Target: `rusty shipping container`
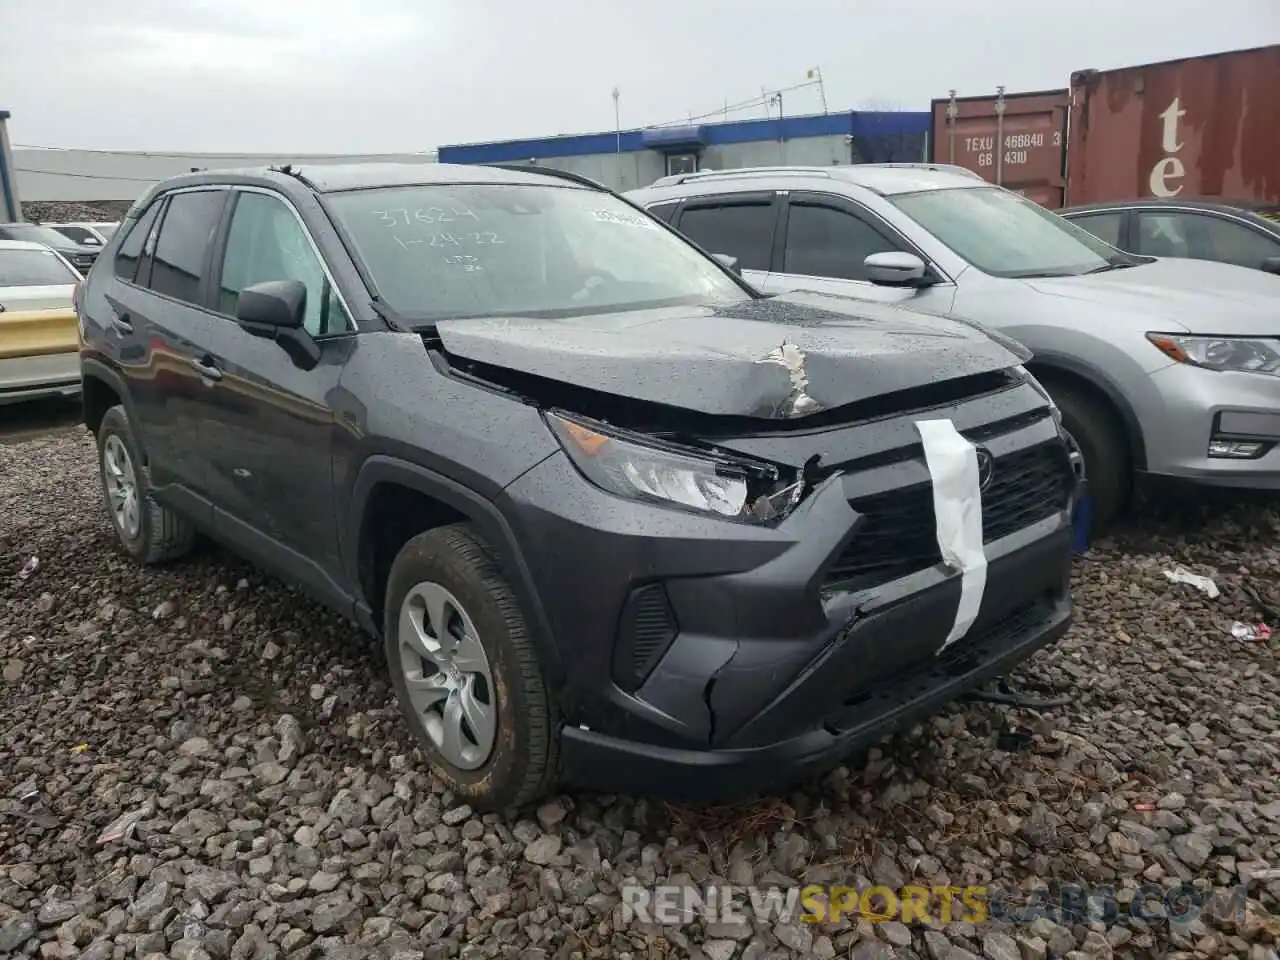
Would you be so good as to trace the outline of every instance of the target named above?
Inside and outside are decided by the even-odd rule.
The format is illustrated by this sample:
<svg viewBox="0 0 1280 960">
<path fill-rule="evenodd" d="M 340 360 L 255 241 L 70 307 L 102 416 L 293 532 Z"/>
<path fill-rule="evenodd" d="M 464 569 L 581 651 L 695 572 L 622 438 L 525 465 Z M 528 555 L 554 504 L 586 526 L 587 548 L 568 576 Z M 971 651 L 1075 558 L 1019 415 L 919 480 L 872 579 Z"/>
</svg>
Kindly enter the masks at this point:
<svg viewBox="0 0 1280 960">
<path fill-rule="evenodd" d="M 990 182 L 1004 186 L 1050 208 L 1062 207 L 1063 201 L 1069 91 L 1059 90 L 986 96 L 936 99 L 932 101 L 931 158 L 934 163 L 953 163 L 975 172 Z"/>
<path fill-rule="evenodd" d="M 1081 70 L 1072 75 L 1067 203 L 1078 204 L 1150 197 L 1219 198 L 1225 200 L 1280 204 L 1280 44 L 1107 71 Z"/>
</svg>

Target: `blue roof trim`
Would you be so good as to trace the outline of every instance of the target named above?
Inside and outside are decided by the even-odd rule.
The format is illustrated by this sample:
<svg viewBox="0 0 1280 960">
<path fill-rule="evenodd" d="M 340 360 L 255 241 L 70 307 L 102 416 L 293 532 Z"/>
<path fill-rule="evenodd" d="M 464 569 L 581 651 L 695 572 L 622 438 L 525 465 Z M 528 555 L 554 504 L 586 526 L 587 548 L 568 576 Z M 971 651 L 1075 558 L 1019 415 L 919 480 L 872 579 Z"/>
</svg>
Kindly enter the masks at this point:
<svg viewBox="0 0 1280 960">
<path fill-rule="evenodd" d="M 836 135 L 868 137 L 927 132 L 932 116 L 927 112 L 853 112 L 704 124 L 699 128 L 704 146 Z M 646 130 L 632 130 L 485 143 L 443 146 L 438 149 L 439 162 L 466 164 L 514 162 L 551 158 L 652 150 L 652 138 L 646 143 L 646 133 L 651 137 L 671 128 L 650 128 Z"/>
</svg>

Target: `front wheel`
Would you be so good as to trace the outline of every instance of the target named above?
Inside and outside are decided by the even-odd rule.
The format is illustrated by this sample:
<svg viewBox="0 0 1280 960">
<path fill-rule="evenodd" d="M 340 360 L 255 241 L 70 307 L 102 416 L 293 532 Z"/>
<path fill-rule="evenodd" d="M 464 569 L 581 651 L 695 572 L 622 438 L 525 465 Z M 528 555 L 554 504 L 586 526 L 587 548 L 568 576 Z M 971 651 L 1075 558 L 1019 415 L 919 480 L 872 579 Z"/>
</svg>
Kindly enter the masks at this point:
<svg viewBox="0 0 1280 960">
<path fill-rule="evenodd" d="M 1061 411 L 1064 429 L 1077 447 L 1084 462 L 1084 470 L 1091 505 L 1090 536 L 1100 536 L 1124 510 L 1131 496 L 1133 476 L 1129 447 L 1121 425 L 1109 405 L 1087 392 L 1072 385 L 1046 382 L 1046 387 Z"/>
<path fill-rule="evenodd" d="M 390 571 L 384 616 L 384 642 L 390 674 L 403 715 L 422 746 L 433 772 L 453 791 L 481 808 L 498 809 L 521 805 L 549 791 L 556 775 L 558 724 L 554 701 L 543 679 L 537 654 L 519 606 L 488 545 L 465 523 L 429 530 L 410 539 L 397 556 Z"/>
</svg>

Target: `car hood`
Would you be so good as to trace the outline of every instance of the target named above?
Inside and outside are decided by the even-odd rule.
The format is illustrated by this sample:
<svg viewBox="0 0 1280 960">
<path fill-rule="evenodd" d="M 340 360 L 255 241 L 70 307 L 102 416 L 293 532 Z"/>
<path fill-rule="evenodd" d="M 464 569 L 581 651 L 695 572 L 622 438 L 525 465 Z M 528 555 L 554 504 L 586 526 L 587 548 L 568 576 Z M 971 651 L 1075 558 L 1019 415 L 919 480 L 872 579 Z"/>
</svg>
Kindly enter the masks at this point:
<svg viewBox="0 0 1280 960">
<path fill-rule="evenodd" d="M 1280 277 L 1257 270 L 1209 261 L 1163 258 L 1152 262 L 1092 275 L 1030 279 L 1024 282 L 1041 294 L 1091 303 L 1183 326 L 1189 332 L 1224 335 L 1280 333 Z"/>
<path fill-rule="evenodd" d="M 597 314 L 559 319 L 509 317 L 442 321 L 435 327 L 446 351 L 471 360 L 619 396 L 716 415 L 780 418 L 798 417 L 903 390 L 1015 366 L 1031 356 L 1011 340 L 1002 345 L 975 326 L 897 308 L 832 296 L 797 292 L 778 297 L 718 306 L 687 306 Z"/>
</svg>

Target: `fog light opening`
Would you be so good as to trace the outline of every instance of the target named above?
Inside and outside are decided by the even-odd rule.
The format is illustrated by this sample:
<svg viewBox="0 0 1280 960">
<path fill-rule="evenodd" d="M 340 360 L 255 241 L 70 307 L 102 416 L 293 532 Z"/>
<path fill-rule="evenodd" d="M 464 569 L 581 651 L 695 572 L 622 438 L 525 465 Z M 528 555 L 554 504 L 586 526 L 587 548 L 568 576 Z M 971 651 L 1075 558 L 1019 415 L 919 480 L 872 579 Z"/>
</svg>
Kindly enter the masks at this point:
<svg viewBox="0 0 1280 960">
<path fill-rule="evenodd" d="M 1256 459 L 1265 453 L 1269 445 L 1263 441 L 1251 441 L 1215 438 L 1211 438 L 1208 447 L 1208 457 L 1218 459 Z"/>
</svg>

